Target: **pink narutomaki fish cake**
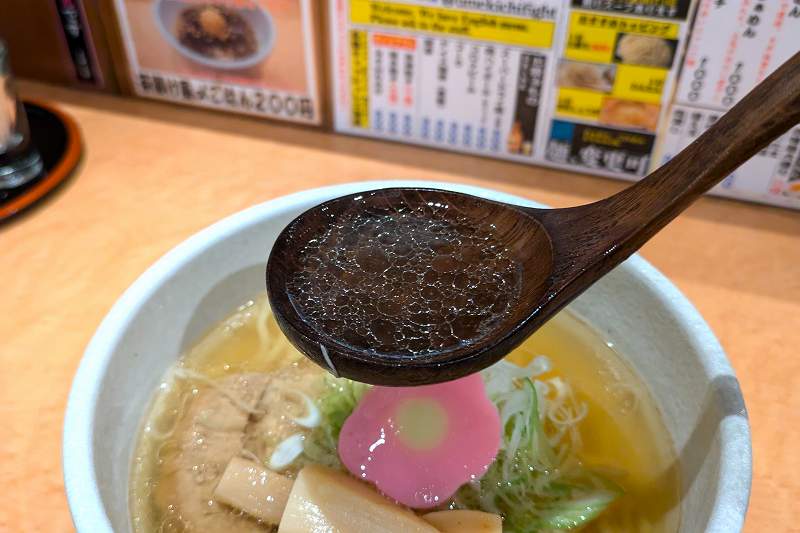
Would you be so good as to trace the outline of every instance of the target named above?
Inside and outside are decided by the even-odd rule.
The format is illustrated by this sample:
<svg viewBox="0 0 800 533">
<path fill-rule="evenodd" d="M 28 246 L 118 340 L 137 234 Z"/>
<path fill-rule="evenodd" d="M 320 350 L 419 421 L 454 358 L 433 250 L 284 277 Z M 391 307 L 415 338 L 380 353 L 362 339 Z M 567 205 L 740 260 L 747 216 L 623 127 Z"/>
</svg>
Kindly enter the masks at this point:
<svg viewBox="0 0 800 533">
<path fill-rule="evenodd" d="M 375 387 L 366 393 L 345 423 L 340 434 L 338 449 L 342 462 L 354 476 L 374 483 L 381 492 L 407 506 L 417 508 L 436 507 L 451 497 L 462 484 L 481 477 L 494 460 L 499 448 L 501 435 L 500 419 L 496 408 L 487 396 L 482 378 L 476 374 L 452 382 L 415 387 Z"/>
</svg>

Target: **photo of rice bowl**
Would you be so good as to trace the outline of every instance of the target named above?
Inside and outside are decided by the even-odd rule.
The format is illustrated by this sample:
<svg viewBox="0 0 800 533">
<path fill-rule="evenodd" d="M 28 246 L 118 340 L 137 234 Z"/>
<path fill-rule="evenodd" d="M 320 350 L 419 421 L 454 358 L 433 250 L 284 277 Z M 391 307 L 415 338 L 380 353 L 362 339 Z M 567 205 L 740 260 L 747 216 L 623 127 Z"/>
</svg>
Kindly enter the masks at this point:
<svg viewBox="0 0 800 533">
<path fill-rule="evenodd" d="M 185 58 L 203 66 L 225 70 L 245 69 L 256 65 L 265 60 L 272 50 L 276 37 L 276 27 L 268 11 L 256 3 L 243 7 L 231 5 L 217 1 L 197 3 L 180 0 L 157 0 L 153 6 L 153 14 L 160 32 L 167 42 Z"/>
</svg>

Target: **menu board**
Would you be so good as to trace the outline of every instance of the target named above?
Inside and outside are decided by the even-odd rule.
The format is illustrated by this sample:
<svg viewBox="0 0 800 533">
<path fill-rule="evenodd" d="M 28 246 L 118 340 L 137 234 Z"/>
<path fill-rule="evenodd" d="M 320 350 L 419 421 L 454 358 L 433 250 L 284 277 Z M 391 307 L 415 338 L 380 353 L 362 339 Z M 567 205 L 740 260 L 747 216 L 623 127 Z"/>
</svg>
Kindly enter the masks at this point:
<svg viewBox="0 0 800 533">
<path fill-rule="evenodd" d="M 547 0 L 536 2 L 462 2 L 454 1 L 412 2 L 365 0 L 332 0 L 330 6 L 335 128 L 339 131 L 499 156 L 530 159 L 536 151 L 537 132 L 542 122 L 542 106 L 553 67 L 557 25 L 562 7 L 560 0 Z"/>
<path fill-rule="evenodd" d="M 631 178 L 643 176 L 650 167 L 656 133 L 672 91 L 691 4 L 690 0 L 547 0 L 531 1 L 471 0 L 330 0 L 331 63 L 333 72 L 334 126 L 338 131 L 603 174 Z"/>
<path fill-rule="evenodd" d="M 662 136 L 659 162 L 665 162 L 698 137 L 719 117 L 780 65 L 800 50 L 800 0 L 753 0 L 746 2 L 721 2 L 717 0 L 700 0 L 673 107 Z M 715 194 L 792 207 L 800 207 L 800 126 L 791 130 L 744 164 L 713 190 Z"/>
<path fill-rule="evenodd" d="M 314 5 L 310 0 L 114 0 L 127 55 L 134 92 L 142 96 L 219 109 L 311 124 L 320 124 L 322 120 L 317 75 L 317 31 L 313 9 Z"/>
<path fill-rule="evenodd" d="M 658 127 L 672 94 L 677 61 L 686 30 L 686 20 L 690 2 L 617 2 L 593 0 L 572 0 L 566 23 L 566 28 L 555 80 L 557 90 L 552 108 L 554 116 L 550 130 L 546 153 L 548 161 L 629 178 L 641 177 L 649 170 Z"/>
</svg>

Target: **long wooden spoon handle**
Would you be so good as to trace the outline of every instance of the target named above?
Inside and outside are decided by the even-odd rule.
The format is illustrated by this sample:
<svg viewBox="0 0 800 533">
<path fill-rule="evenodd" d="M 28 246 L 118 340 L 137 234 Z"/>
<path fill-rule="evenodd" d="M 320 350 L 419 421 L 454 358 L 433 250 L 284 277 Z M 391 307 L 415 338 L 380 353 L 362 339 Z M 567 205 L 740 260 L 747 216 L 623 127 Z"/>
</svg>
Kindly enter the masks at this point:
<svg viewBox="0 0 800 533">
<path fill-rule="evenodd" d="M 592 281 L 599 278 L 637 250 L 656 233 L 702 195 L 775 139 L 800 121 L 800 54 L 799 52 L 754 89 L 696 140 L 668 162 L 636 184 L 613 196 L 595 203 L 566 209 L 546 210 L 534 209 L 537 218 L 546 228 L 553 239 L 555 263 L 553 272 L 554 288 L 560 289 L 581 279 Z"/>
<path fill-rule="evenodd" d="M 713 187 L 742 164 L 800 121 L 800 52 L 781 66 L 747 95 L 690 145 L 665 164 L 628 191 L 624 191 L 620 196 L 635 194 L 649 197 L 662 207 L 663 212 L 658 215 L 662 220 L 654 221 L 660 228 L 701 195 Z"/>
</svg>

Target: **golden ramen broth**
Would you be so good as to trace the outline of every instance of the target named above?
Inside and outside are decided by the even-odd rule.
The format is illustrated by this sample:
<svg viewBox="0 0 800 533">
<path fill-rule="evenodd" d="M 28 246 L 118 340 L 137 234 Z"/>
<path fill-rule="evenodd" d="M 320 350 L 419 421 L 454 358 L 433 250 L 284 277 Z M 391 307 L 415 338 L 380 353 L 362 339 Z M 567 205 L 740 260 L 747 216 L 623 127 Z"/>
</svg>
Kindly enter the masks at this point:
<svg viewBox="0 0 800 533">
<path fill-rule="evenodd" d="M 625 490 L 625 494 L 597 519 L 581 530 L 587 532 L 623 532 L 672 533 L 678 530 L 678 479 L 674 466 L 675 454 L 658 410 L 644 385 L 615 351 L 589 327 L 569 312 L 562 312 L 508 356 L 509 360 L 524 365 L 535 355 L 546 355 L 552 363 L 552 370 L 536 379 L 545 379 L 558 376 L 570 384 L 577 398 L 588 406 L 588 414 L 579 424 L 582 447 L 578 455 L 584 464 L 606 473 Z M 170 433 L 182 411 L 203 383 L 175 379 L 170 373 L 161 385 L 145 418 L 138 439 L 131 471 L 130 502 L 133 530 L 138 533 L 185 531 L 177 506 L 169 501 L 171 472 L 163 471 L 164 460 L 177 449 L 178 436 Z M 250 301 L 212 330 L 178 362 L 176 368 L 200 373 L 214 380 L 241 373 L 266 373 L 293 364 L 312 376 L 323 372 L 308 362 L 282 336 L 263 297 L 254 303 Z M 260 526 L 240 513 L 230 510 L 241 521 L 242 531 L 270 530 L 269 526 Z M 236 526 L 231 533 L 241 530 Z"/>
<path fill-rule="evenodd" d="M 673 446 L 658 409 L 643 382 L 610 346 L 591 328 L 571 313 L 562 311 L 509 355 L 508 360 L 524 365 L 533 355 L 542 354 L 551 359 L 553 370 L 539 379 L 555 373 L 570 383 L 579 400 L 588 404 L 588 414 L 579 426 L 582 439 L 581 459 L 587 466 L 608 470 L 626 492 L 606 513 L 581 531 L 588 532 L 621 532 L 664 533 L 677 531 L 679 520 L 679 486 Z M 618 470 L 622 477 L 614 475 Z"/>
</svg>

